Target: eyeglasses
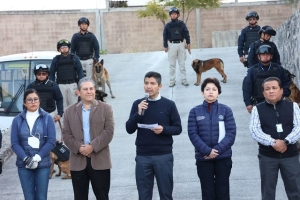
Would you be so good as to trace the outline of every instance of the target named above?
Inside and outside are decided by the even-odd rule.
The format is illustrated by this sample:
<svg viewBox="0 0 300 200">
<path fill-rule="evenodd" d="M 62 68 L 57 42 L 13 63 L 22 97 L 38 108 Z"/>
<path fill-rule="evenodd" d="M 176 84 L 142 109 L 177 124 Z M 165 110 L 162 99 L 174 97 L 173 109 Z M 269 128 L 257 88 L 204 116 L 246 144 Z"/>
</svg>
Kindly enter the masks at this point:
<svg viewBox="0 0 300 200">
<path fill-rule="evenodd" d="M 27 104 L 28 103 L 32 103 L 30 104 L 35 103 L 39 102 L 39 98 L 35 98 L 31 99 L 26 99 Z"/>
<path fill-rule="evenodd" d="M 64 49 L 69 47 L 68 46 L 61 46 L 60 49 Z"/>
<path fill-rule="evenodd" d="M 35 74 L 38 76 L 47 76 L 49 74 L 46 72 L 39 72 Z"/>
<path fill-rule="evenodd" d="M 255 18 L 249 18 L 248 21 L 255 21 L 257 19 Z"/>
<path fill-rule="evenodd" d="M 35 70 L 44 69 L 48 69 L 48 66 L 44 64 L 39 64 L 35 66 Z"/>
<path fill-rule="evenodd" d="M 71 43 L 67 40 L 63 39 L 59 41 L 58 44 L 69 44 Z"/>
</svg>

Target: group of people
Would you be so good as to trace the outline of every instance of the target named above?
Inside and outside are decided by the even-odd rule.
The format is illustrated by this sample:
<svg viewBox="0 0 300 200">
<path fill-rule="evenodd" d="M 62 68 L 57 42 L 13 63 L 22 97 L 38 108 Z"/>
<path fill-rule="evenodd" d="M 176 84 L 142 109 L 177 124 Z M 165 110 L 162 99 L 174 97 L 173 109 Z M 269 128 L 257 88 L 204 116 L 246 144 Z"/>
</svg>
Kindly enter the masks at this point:
<svg viewBox="0 0 300 200">
<path fill-rule="evenodd" d="M 300 138 L 300 112 L 299 107 L 295 102 L 291 102 L 283 99 L 291 94 L 290 87 L 291 81 L 285 69 L 281 66 L 279 53 L 277 47 L 273 42 L 269 41 L 271 37 L 276 35 L 276 31 L 270 26 L 266 26 L 260 27 L 256 24 L 260 17 L 257 12 L 253 11 L 247 14 L 246 19 L 249 22 L 249 26 L 245 27 L 241 32 L 238 39 L 238 53 L 241 61 L 248 69 L 242 85 L 243 95 L 244 101 L 248 112 L 251 113 L 251 119 L 249 127 L 251 136 L 259 145 L 259 151 L 258 155 L 261 181 L 261 191 L 262 199 L 269 200 L 275 200 L 276 186 L 277 185 L 278 173 L 280 171 L 284 184 L 287 196 L 289 200 L 300 199 L 300 170 L 299 157 L 296 143 Z"/>
<path fill-rule="evenodd" d="M 54 148 L 56 139 L 56 131 L 54 122 L 58 121 L 64 116 L 63 124 L 64 126 L 62 133 L 65 143 L 71 149 L 71 162 L 70 166 L 75 199 L 87 199 L 89 178 L 93 184 L 93 188 L 98 199 L 108 199 L 108 195 L 110 176 L 110 170 L 111 165 L 107 160 L 109 153 L 108 143 L 112 140 L 114 124 L 111 106 L 107 104 L 95 100 L 95 85 L 92 79 L 92 69 L 93 59 L 99 60 L 99 44 L 94 34 L 88 31 L 89 21 L 87 18 L 83 17 L 78 20 L 79 32 L 74 34 L 72 38 L 72 43 L 65 39 L 60 40 L 57 44 L 57 50 L 61 54 L 54 57 L 50 67 L 45 64 L 37 64 L 34 68 L 34 73 L 36 80 L 28 85 L 24 94 L 23 104 L 24 110 L 13 119 L 11 131 L 11 146 L 17 157 L 16 164 L 18 168 L 18 173 L 25 200 L 42 200 L 47 199 L 47 195 L 51 162 L 50 157 L 50 151 Z M 77 105 L 78 99 L 78 95 L 81 101 Z"/>
<path fill-rule="evenodd" d="M 91 77 L 92 58 L 99 59 L 98 43 L 93 34 L 87 31 L 89 24 L 88 19 L 82 18 L 77 22 L 81 32 L 74 34 L 71 43 L 67 40 L 60 40 L 57 45 L 57 50 L 62 54 L 54 57 L 50 68 L 43 64 L 37 65 L 34 70 L 37 80 L 28 86 L 23 99 L 24 110 L 13 120 L 11 132 L 11 146 L 17 157 L 18 172 L 25 199 L 47 199 L 47 194 L 51 161 L 49 153 L 55 145 L 56 136 L 54 122 L 63 117 L 63 140 L 70 150 L 70 162 L 74 199 L 88 199 L 89 181 L 97 199 L 105 200 L 109 199 L 111 159 L 109 146 L 114 134 L 114 120 L 111 106 L 95 99 L 96 86 Z M 268 27 L 259 29 L 262 44 L 246 43 L 251 49 L 257 49 L 257 63 L 250 67 L 243 83 L 244 99 L 248 110 L 251 114 L 250 131 L 251 135 L 259 144 L 259 162 L 260 166 L 262 199 L 270 200 L 275 199 L 275 194 L 278 171 L 280 169 L 289 200 L 300 199 L 300 167 L 296 143 L 300 136 L 300 110 L 296 104 L 283 99 L 288 93 L 286 86 L 288 82 L 279 63 L 272 63 L 274 48 L 264 42 L 275 32 Z M 182 133 L 181 119 L 175 103 L 161 95 L 162 77 L 158 72 L 150 71 L 144 75 L 144 91 L 150 96 L 133 102 L 128 120 L 125 125 L 128 134 L 136 133 L 136 162 L 135 175 L 139 199 L 151 200 L 155 177 L 161 199 L 172 200 L 174 159 L 172 153 L 173 137 Z M 203 103 L 192 108 L 189 113 L 187 130 L 191 143 L 195 148 L 196 170 L 201 184 L 202 200 L 230 200 L 230 186 L 229 181 L 232 165 L 232 148 L 236 135 L 236 124 L 231 108 L 218 102 L 218 97 L 222 92 L 220 82 L 215 78 L 206 78 L 201 85 L 201 92 L 204 99 Z M 163 36 L 165 51 L 168 52 L 170 65 L 170 88 L 175 85 L 176 58 L 180 65 L 182 85 L 187 86 L 184 63 L 186 54 L 185 49 L 191 50 L 188 30 L 183 22 L 178 20 L 179 10 L 173 6 L 169 12 L 172 21 L 166 25 Z M 246 17 L 251 27 L 244 31 L 247 37 L 254 38 L 254 33 L 257 29 L 256 23 L 259 18 L 256 12 L 251 12 Z M 244 47 L 243 52 L 239 53 L 241 62 L 245 63 Z M 68 94 L 73 94 L 75 98 L 69 98 Z M 77 96 L 81 99 L 78 103 Z M 185 38 L 187 46 L 183 42 Z"/>
</svg>

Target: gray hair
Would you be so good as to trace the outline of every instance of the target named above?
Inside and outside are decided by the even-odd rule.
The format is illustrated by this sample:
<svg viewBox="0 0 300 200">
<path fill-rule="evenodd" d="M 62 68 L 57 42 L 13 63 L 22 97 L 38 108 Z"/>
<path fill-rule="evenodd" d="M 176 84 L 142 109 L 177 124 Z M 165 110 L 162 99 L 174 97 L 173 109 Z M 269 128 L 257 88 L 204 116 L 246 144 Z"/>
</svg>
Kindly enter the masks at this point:
<svg viewBox="0 0 300 200">
<path fill-rule="evenodd" d="M 95 83 L 94 80 L 90 79 L 92 78 L 85 77 L 81 79 L 80 79 L 78 83 L 77 89 L 80 90 L 82 86 L 82 83 L 85 82 L 91 82 L 95 88 L 96 89 Z"/>
</svg>

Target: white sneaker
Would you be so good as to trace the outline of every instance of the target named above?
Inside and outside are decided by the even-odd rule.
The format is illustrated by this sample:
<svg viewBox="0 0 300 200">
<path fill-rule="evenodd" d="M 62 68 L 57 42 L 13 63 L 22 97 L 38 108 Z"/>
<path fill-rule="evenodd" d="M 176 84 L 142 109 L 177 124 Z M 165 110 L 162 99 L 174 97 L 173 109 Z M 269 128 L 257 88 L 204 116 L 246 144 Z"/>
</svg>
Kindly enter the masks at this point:
<svg viewBox="0 0 300 200">
<path fill-rule="evenodd" d="M 171 83 L 170 82 L 169 87 L 171 87 L 175 86 L 175 83 Z"/>
<path fill-rule="evenodd" d="M 182 85 L 186 86 L 190 85 L 185 81 L 181 83 L 183 84 Z"/>
</svg>

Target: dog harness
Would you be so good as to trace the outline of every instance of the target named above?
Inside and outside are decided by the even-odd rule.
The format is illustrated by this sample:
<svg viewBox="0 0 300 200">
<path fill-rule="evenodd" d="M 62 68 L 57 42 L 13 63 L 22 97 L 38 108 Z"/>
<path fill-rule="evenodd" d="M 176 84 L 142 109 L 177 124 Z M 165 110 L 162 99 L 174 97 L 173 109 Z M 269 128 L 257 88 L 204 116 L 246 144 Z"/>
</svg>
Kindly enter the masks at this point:
<svg viewBox="0 0 300 200">
<path fill-rule="evenodd" d="M 68 160 L 69 160 L 70 155 L 70 151 L 67 146 L 65 146 L 62 142 L 58 142 L 57 140 L 56 145 L 51 151 L 56 154 L 57 158 L 58 157 L 56 161 L 55 159 L 55 164 L 58 164 L 59 161 L 64 162 Z"/>
</svg>

